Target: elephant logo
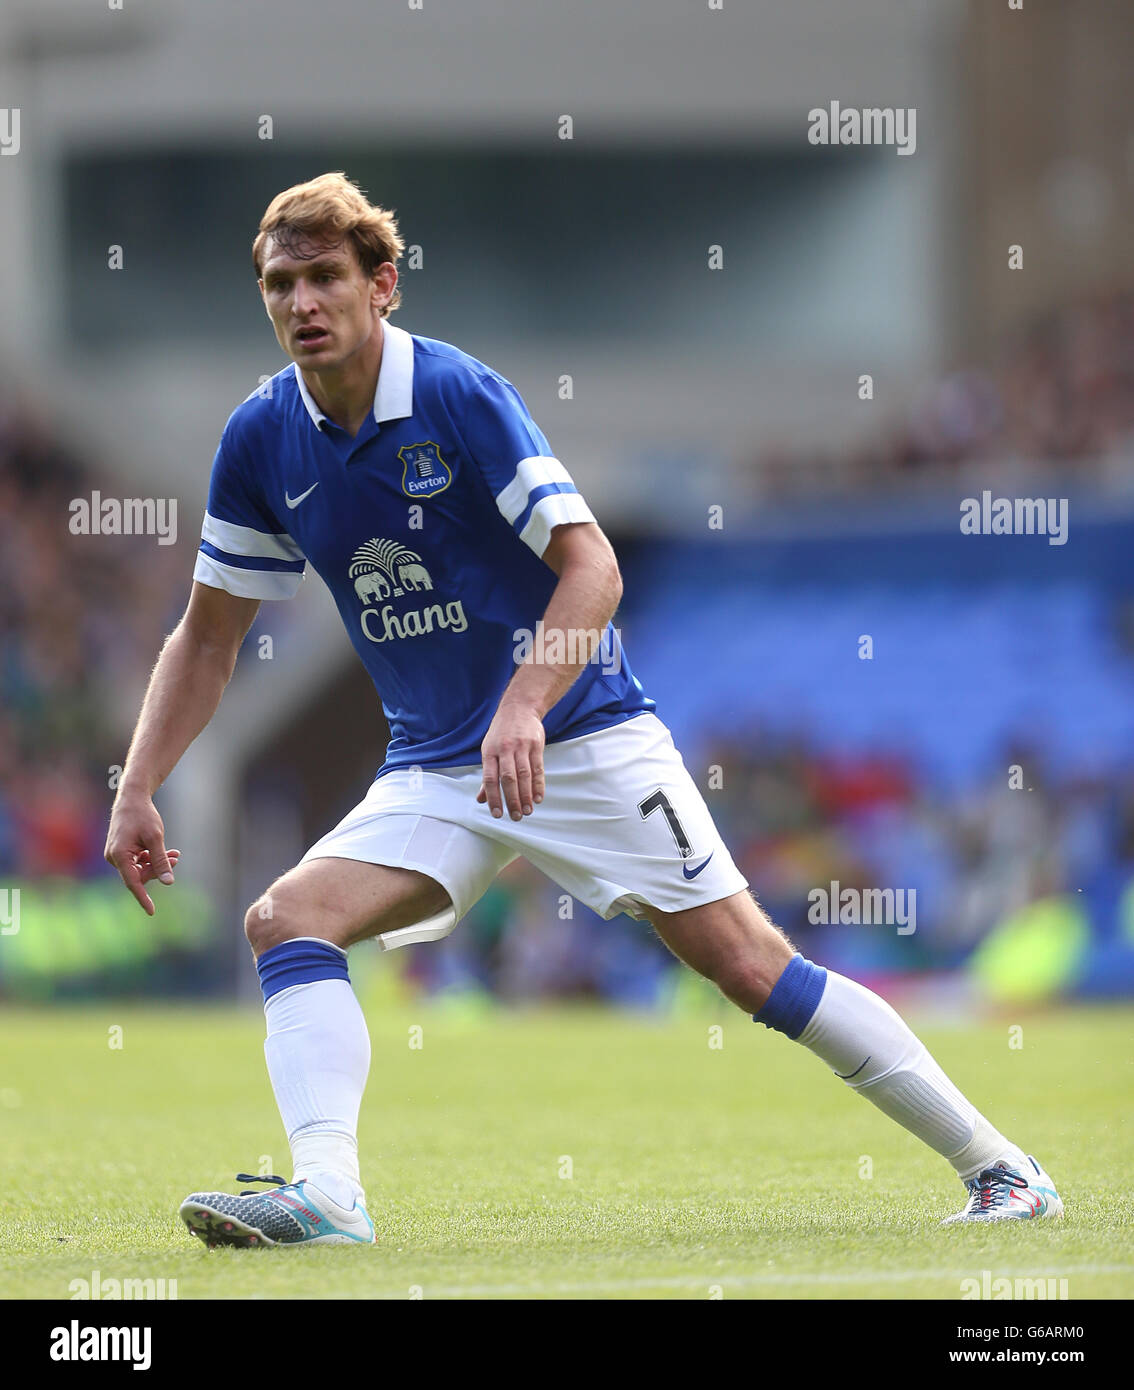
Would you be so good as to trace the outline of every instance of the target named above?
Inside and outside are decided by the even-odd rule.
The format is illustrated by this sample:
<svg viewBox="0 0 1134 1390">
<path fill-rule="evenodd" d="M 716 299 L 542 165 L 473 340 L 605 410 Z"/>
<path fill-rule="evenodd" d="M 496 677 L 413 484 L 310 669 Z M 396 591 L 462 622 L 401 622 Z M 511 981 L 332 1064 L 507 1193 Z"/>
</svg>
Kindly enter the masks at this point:
<svg viewBox="0 0 1134 1390">
<path fill-rule="evenodd" d="M 459 597 L 444 603 L 430 594 L 417 608 L 385 601 L 434 590 L 433 579 L 418 554 L 400 543 L 389 539 L 373 538 L 355 550 L 348 572 L 361 606 L 359 621 L 362 634 L 368 641 L 376 644 L 424 637 L 438 633 L 462 634 L 468 631 L 469 620 Z"/>
<path fill-rule="evenodd" d="M 415 499 L 431 497 L 447 488 L 452 481 L 451 469 L 441 456 L 439 446 L 432 440 L 401 447 L 398 451 L 398 457 L 403 463 L 402 489 L 405 494 Z"/>
<path fill-rule="evenodd" d="M 378 604 L 390 597 L 400 597 L 407 593 L 433 589 L 433 582 L 419 555 L 396 541 L 375 538 L 368 541 L 355 552 L 348 571 L 357 596 L 364 606 L 369 605 L 372 599 Z"/>
<path fill-rule="evenodd" d="M 390 595 L 392 586 L 389 581 L 379 570 L 367 573 L 363 573 L 356 578 L 354 586 L 356 594 L 364 604 L 368 603 L 372 597 L 379 603 Z"/>
<path fill-rule="evenodd" d="M 400 582 L 405 590 L 432 589 L 433 585 L 428 571 L 420 564 L 413 562 L 398 564 L 398 574 Z"/>
</svg>

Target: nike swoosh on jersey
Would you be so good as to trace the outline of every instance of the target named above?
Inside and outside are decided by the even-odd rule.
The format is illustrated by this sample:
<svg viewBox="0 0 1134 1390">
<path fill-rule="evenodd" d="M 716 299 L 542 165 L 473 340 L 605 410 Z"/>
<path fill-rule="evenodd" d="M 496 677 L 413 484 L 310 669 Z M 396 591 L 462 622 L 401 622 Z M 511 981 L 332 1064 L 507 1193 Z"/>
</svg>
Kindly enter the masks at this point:
<svg viewBox="0 0 1134 1390">
<path fill-rule="evenodd" d="M 687 865 L 682 864 L 682 870 L 684 877 L 688 880 L 694 879 L 708 864 L 712 859 L 714 851 L 696 868 L 690 871 Z"/>
<path fill-rule="evenodd" d="M 320 484 L 317 482 L 293 501 L 290 497 L 285 489 L 285 503 L 289 509 L 294 509 Z"/>
</svg>

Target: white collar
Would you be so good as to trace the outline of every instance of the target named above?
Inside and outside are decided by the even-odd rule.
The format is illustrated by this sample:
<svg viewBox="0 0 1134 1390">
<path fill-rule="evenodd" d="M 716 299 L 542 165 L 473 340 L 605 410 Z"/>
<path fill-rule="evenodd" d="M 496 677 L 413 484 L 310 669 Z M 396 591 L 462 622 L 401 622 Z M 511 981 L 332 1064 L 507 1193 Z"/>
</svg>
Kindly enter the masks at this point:
<svg viewBox="0 0 1134 1390">
<path fill-rule="evenodd" d="M 382 325 L 383 343 L 382 356 L 374 400 L 373 413 L 376 423 L 410 417 L 413 412 L 414 348 L 412 334 L 384 320 Z M 312 421 L 319 428 L 327 417 L 318 407 L 307 386 L 297 364 L 293 363 L 294 373 L 301 398 Z"/>
</svg>

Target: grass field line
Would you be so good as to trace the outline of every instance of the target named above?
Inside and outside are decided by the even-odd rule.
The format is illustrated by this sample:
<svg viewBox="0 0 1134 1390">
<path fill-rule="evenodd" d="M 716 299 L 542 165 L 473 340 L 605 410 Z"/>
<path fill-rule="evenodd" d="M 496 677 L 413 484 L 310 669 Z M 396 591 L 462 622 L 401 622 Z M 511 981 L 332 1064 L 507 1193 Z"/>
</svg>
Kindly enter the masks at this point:
<svg viewBox="0 0 1134 1390">
<path fill-rule="evenodd" d="M 613 1293 L 664 1288 L 673 1289 L 704 1288 L 720 1285 L 723 1290 L 764 1285 L 837 1284 L 963 1279 L 977 1277 L 982 1270 L 971 1267 L 961 1270 L 858 1270 L 845 1272 L 777 1273 L 732 1276 L 721 1274 L 659 1278 L 647 1278 L 544 1284 L 535 1283 L 468 1286 L 424 1287 L 424 1297 L 466 1297 L 479 1298 L 529 1294 Z M 1064 1278 L 1074 1275 L 1134 1274 L 1134 1265 L 1079 1264 L 1062 1266 L 1058 1269 L 1022 1269 L 997 1267 L 994 1272 L 996 1278 Z"/>
</svg>

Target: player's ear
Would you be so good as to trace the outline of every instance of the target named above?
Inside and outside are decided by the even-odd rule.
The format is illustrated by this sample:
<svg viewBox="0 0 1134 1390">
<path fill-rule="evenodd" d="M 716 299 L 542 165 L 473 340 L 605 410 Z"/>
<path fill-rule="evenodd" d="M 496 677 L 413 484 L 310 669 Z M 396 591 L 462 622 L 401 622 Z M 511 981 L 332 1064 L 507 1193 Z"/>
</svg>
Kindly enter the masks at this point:
<svg viewBox="0 0 1134 1390">
<path fill-rule="evenodd" d="M 385 262 L 375 269 L 371 284 L 371 300 L 373 308 L 382 308 L 392 298 L 397 286 L 398 272 L 392 262 Z"/>
</svg>

